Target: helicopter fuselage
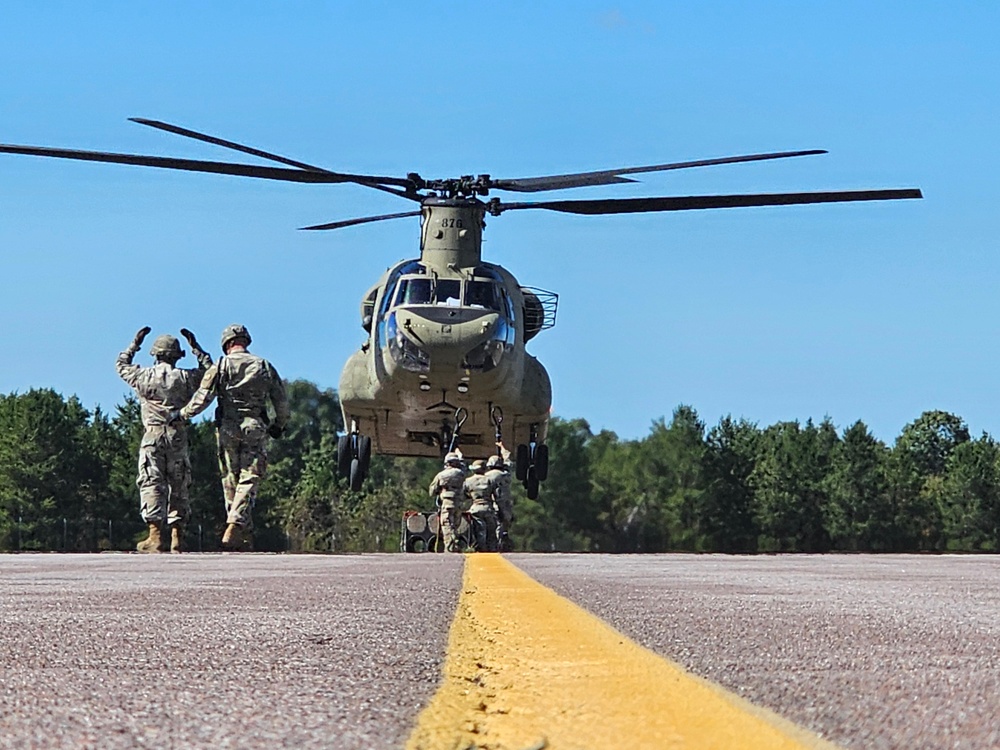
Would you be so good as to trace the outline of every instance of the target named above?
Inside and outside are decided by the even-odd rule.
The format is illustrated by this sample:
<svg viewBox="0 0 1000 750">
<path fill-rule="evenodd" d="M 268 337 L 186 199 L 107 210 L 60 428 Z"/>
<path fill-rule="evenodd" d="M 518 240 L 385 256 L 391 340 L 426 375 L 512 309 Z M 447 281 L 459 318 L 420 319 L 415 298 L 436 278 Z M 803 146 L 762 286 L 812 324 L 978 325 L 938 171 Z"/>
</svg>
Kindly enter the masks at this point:
<svg viewBox="0 0 1000 750">
<path fill-rule="evenodd" d="M 338 388 L 346 426 L 371 437 L 373 453 L 394 455 L 439 457 L 451 445 L 458 412 L 466 417 L 456 442 L 466 456 L 476 458 L 496 454 L 495 430 L 499 416 L 506 446 L 544 441 L 551 402 L 551 385 L 544 367 L 524 349 L 527 339 L 538 332 L 537 297 L 502 267 L 481 261 L 481 240 L 485 205 L 476 199 L 433 199 L 423 203 L 421 259 L 403 261 L 388 269 L 362 301 L 362 323 L 369 337 L 345 365 Z"/>
</svg>

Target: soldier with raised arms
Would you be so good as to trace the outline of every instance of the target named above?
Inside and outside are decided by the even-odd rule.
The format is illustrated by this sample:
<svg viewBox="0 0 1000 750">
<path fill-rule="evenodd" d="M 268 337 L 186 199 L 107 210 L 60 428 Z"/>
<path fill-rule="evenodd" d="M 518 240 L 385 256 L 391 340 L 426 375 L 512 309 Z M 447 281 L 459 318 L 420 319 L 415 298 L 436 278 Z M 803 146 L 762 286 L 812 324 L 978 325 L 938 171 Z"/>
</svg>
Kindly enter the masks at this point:
<svg viewBox="0 0 1000 750">
<path fill-rule="evenodd" d="M 498 551 L 497 519 L 495 503 L 496 488 L 493 481 L 487 476 L 487 463 L 482 460 L 475 460 L 471 466 L 471 473 L 464 481 L 464 491 L 466 496 L 471 502 L 469 511 L 472 516 L 479 521 L 481 533 L 477 533 L 476 546 L 479 551 L 492 552 Z"/>
<path fill-rule="evenodd" d="M 512 543 L 509 536 L 509 530 L 514 518 L 513 509 L 513 501 L 511 491 L 510 458 L 511 452 L 504 447 L 503 442 L 497 442 L 498 454 L 491 456 L 487 461 L 486 465 L 487 469 L 486 476 L 493 486 L 494 496 L 497 512 L 497 531 L 498 549 L 502 552 L 512 551 Z"/>
<path fill-rule="evenodd" d="M 461 452 L 457 449 L 446 454 L 444 461 L 444 467 L 434 478 L 429 487 L 429 493 L 432 498 L 436 498 L 440 521 L 439 525 L 441 538 L 447 552 L 462 552 L 457 533 L 460 522 L 460 509 L 457 502 L 463 497 L 464 482 L 467 475 L 466 466 Z"/>
<path fill-rule="evenodd" d="M 252 511 L 259 484 L 266 474 L 267 439 L 280 437 L 289 419 L 289 406 L 283 382 L 274 367 L 266 360 L 247 351 L 252 339 L 245 325 L 233 324 L 224 329 L 221 339 L 224 356 L 208 370 L 193 397 L 179 412 L 179 418 L 189 419 L 205 410 L 218 397 L 216 416 L 220 466 L 227 521 L 222 543 L 224 549 L 236 551 L 252 550 Z M 267 404 L 269 400 L 273 410 L 273 419 L 268 415 Z"/>
<path fill-rule="evenodd" d="M 189 513 L 189 490 L 191 475 L 187 430 L 185 425 L 172 420 L 174 414 L 192 397 L 212 363 L 211 357 L 199 346 L 193 333 L 186 329 L 181 331 L 198 360 L 199 368 L 180 369 L 175 364 L 186 355 L 173 335 L 161 335 L 155 339 L 150 351 L 155 361 L 152 367 L 143 367 L 132 363 L 151 329 L 147 326 L 138 331 L 129 347 L 118 355 L 116 366 L 118 374 L 135 392 L 139 400 L 144 431 L 139 450 L 138 474 L 141 514 L 148 527 L 148 536 L 137 545 L 138 552 L 153 553 L 166 551 L 167 542 L 162 532 L 165 523 L 169 530 L 169 548 L 171 552 L 182 552 L 182 526 Z"/>
</svg>

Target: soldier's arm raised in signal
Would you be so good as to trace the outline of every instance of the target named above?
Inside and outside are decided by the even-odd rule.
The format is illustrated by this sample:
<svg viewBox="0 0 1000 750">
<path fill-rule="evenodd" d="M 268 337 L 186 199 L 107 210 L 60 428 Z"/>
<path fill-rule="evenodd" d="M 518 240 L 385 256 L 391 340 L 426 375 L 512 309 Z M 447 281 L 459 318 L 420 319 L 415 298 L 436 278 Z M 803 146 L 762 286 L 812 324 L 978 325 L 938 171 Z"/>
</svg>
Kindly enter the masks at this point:
<svg viewBox="0 0 1000 750">
<path fill-rule="evenodd" d="M 180 418 L 189 419 L 203 412 L 212 402 L 216 396 L 216 381 L 218 377 L 218 364 L 213 364 L 206 372 L 199 387 L 189 402 L 180 411 Z"/>
<path fill-rule="evenodd" d="M 211 355 L 204 350 L 197 341 L 195 335 L 189 329 L 183 328 L 179 331 L 184 336 L 197 360 L 201 369 L 206 370 L 212 366 L 213 362 Z"/>
<path fill-rule="evenodd" d="M 140 349 L 144 339 L 152 329 L 147 326 L 138 331 L 129 346 L 119 354 L 116 363 L 116 369 L 121 378 L 131 387 L 135 387 L 141 367 L 132 363 L 135 355 Z"/>
</svg>

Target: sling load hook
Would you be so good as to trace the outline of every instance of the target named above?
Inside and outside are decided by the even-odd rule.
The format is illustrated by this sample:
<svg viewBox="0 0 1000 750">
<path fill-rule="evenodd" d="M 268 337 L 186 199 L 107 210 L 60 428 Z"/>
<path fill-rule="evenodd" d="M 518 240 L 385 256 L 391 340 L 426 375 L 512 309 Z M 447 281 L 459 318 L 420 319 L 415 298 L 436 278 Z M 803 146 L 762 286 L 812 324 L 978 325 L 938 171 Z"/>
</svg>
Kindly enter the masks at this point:
<svg viewBox="0 0 1000 750">
<path fill-rule="evenodd" d="M 455 427 L 452 433 L 449 449 L 449 453 L 454 450 L 458 443 L 461 429 L 468 418 L 468 411 L 463 407 L 459 407 L 455 413 Z"/>
<path fill-rule="evenodd" d="M 502 442 L 502 432 L 503 412 L 500 406 L 496 405 L 491 407 L 490 418 L 495 427 L 495 437 L 497 445 L 497 455 L 501 455 L 500 445 Z"/>
</svg>

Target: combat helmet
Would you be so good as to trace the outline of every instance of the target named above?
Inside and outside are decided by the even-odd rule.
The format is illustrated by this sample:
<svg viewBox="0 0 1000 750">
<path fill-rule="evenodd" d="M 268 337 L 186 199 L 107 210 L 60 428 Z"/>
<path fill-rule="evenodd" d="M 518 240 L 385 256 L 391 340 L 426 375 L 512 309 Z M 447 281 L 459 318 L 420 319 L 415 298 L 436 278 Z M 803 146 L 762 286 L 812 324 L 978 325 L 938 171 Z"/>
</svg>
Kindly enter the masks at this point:
<svg viewBox="0 0 1000 750">
<path fill-rule="evenodd" d="M 175 360 L 183 357 L 185 353 L 181 348 L 180 344 L 177 338 L 168 334 L 157 336 L 150 349 L 150 353 L 155 357 Z"/>
<path fill-rule="evenodd" d="M 447 453 L 444 459 L 444 464 L 448 466 L 459 466 L 459 467 L 463 465 L 463 460 L 461 454 L 453 451 L 448 453 Z"/>
<path fill-rule="evenodd" d="M 489 457 L 486 463 L 487 469 L 504 469 L 504 461 L 502 457 L 498 455 L 493 455 Z"/>
<path fill-rule="evenodd" d="M 481 459 L 477 459 L 471 464 L 470 468 L 473 473 L 483 473 L 486 468 L 486 462 Z"/>
<path fill-rule="evenodd" d="M 241 324 L 231 324 L 224 329 L 221 336 L 221 345 L 224 352 L 227 344 L 236 339 L 241 338 L 246 340 L 247 346 L 251 343 L 252 339 L 246 327 Z"/>
</svg>

